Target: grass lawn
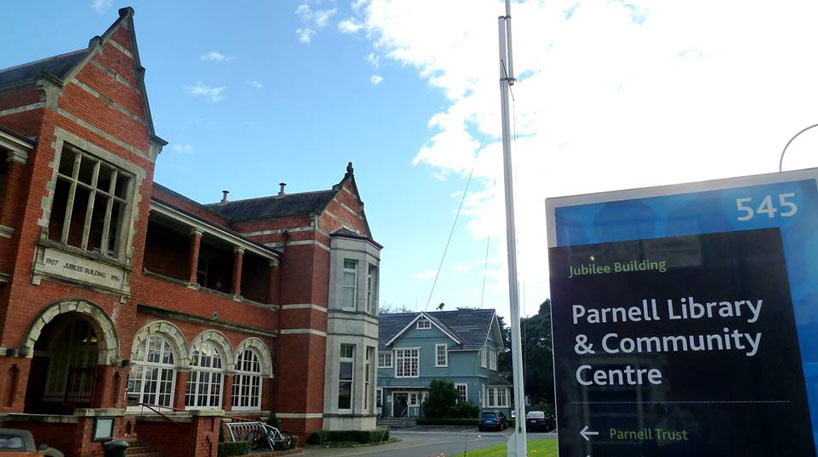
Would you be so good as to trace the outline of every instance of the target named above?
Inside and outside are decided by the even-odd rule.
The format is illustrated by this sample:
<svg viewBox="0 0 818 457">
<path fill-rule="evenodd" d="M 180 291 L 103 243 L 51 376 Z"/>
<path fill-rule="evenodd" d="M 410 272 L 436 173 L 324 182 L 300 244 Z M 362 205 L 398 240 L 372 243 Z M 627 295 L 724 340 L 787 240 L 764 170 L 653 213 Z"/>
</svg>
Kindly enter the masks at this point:
<svg viewBox="0 0 818 457">
<path fill-rule="evenodd" d="M 556 439 L 545 439 L 543 440 L 528 440 L 528 457 L 557 457 L 557 443 Z M 470 451 L 466 454 L 457 454 L 451 457 L 506 457 L 506 444 L 502 444 L 473 451 Z"/>
</svg>

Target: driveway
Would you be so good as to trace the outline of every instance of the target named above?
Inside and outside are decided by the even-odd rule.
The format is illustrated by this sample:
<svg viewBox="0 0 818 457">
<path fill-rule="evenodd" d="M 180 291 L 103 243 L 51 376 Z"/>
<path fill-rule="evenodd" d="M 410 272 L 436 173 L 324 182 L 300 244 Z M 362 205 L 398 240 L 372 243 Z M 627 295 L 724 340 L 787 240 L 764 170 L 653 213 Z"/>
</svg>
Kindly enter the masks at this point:
<svg viewBox="0 0 818 457">
<path fill-rule="evenodd" d="M 448 456 L 459 453 L 463 453 L 465 449 L 469 451 L 499 444 L 506 443 L 511 430 L 506 430 L 502 432 L 479 432 L 473 427 L 432 427 L 426 426 L 392 431 L 390 435 L 402 441 L 376 446 L 366 446 L 355 448 L 307 448 L 303 455 L 311 457 L 360 456 L 397 457 L 436 457 L 443 453 Z M 557 434 L 537 433 L 527 434 L 532 439 L 554 438 Z"/>
</svg>

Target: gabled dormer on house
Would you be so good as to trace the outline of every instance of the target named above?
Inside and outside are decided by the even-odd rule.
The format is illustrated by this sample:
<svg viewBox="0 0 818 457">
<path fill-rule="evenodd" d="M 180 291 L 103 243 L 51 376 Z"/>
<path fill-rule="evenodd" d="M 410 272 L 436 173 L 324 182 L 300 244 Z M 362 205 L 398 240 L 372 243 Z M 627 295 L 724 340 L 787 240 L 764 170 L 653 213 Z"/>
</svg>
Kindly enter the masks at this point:
<svg viewBox="0 0 818 457">
<path fill-rule="evenodd" d="M 473 403 L 481 407 L 506 409 L 511 405 L 510 386 L 497 372 L 497 355 L 505 350 L 497 316 L 494 310 L 470 309 L 452 311 L 385 314 L 380 316 L 379 350 L 378 357 L 378 401 L 383 417 L 422 416 L 421 406 L 433 378 L 451 380 L 457 389 L 460 401 Z"/>
</svg>

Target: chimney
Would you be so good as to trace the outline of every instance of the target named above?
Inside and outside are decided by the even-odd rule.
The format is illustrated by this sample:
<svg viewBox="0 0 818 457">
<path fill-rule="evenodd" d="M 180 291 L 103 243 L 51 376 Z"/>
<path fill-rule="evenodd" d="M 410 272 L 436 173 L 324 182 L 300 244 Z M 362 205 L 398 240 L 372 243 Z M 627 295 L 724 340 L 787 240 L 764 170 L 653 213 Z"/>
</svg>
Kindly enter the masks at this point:
<svg viewBox="0 0 818 457">
<path fill-rule="evenodd" d="M 229 192 L 228 190 L 224 190 L 222 191 L 223 195 L 221 202 L 222 203 L 227 203 L 228 201 L 228 196 Z"/>
<path fill-rule="evenodd" d="M 282 182 L 280 184 L 279 182 L 280 189 L 278 195 L 279 196 L 284 196 L 285 194 L 285 190 L 286 183 Z"/>
</svg>

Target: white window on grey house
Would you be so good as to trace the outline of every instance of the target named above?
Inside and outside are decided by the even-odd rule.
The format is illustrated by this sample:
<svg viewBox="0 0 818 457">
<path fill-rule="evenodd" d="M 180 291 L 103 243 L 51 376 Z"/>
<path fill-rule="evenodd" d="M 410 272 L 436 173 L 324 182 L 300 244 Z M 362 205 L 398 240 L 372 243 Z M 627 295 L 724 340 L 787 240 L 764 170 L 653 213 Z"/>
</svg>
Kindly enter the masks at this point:
<svg viewBox="0 0 818 457">
<path fill-rule="evenodd" d="M 366 312 L 373 312 L 377 309 L 375 301 L 376 299 L 377 270 L 375 266 L 370 264 L 368 267 L 367 276 L 367 305 Z"/>
<path fill-rule="evenodd" d="M 387 352 L 379 352 L 378 359 L 378 368 L 393 368 L 392 359 L 392 355 L 391 350 Z"/>
<path fill-rule="evenodd" d="M 496 371 L 497 369 L 497 351 L 494 349 L 489 349 L 488 352 L 488 369 Z"/>
<path fill-rule="evenodd" d="M 487 351 L 488 349 L 484 347 L 481 351 L 481 366 L 482 368 L 486 368 L 487 366 Z"/>
<path fill-rule="evenodd" d="M 435 347 L 436 356 L 435 365 L 437 367 L 444 367 L 448 366 L 447 345 L 445 344 L 436 344 Z"/>
<path fill-rule="evenodd" d="M 457 401 L 459 402 L 457 403 L 464 403 L 468 401 L 468 384 L 455 384 L 455 388 L 457 392 L 458 397 Z"/>
<path fill-rule="evenodd" d="M 342 306 L 343 308 L 352 309 L 356 309 L 357 285 L 357 269 L 358 261 L 353 259 L 344 259 L 343 268 L 343 283 Z"/>
<path fill-rule="evenodd" d="M 236 363 L 236 373 L 234 377 L 232 395 L 232 408 L 235 410 L 259 410 L 261 406 L 262 384 L 261 367 L 258 356 L 252 349 L 247 349 L 238 355 Z"/>
<path fill-rule="evenodd" d="M 64 145 L 60 158 L 51 209 L 48 233 L 51 240 L 87 251 L 118 259 L 124 255 L 123 240 L 129 221 L 128 217 L 132 191 L 133 175 L 69 145 Z"/>
<path fill-rule="evenodd" d="M 395 376 L 398 378 L 415 378 L 419 377 L 419 353 L 421 351 L 417 348 L 404 348 L 402 349 L 395 349 Z"/>
<path fill-rule="evenodd" d="M 340 348 L 338 400 L 338 410 L 352 410 L 352 397 L 354 377 L 354 358 L 355 346 L 352 344 L 341 344 Z"/>
<path fill-rule="evenodd" d="M 144 404 L 165 407 L 171 407 L 173 402 L 176 373 L 174 356 L 169 342 L 162 336 L 158 334 L 152 334 L 143 340 L 137 348 L 136 355 L 132 360 L 134 365 L 129 376 L 127 389 L 128 393 L 128 406 L 134 406 Z"/>
<path fill-rule="evenodd" d="M 408 405 L 411 406 L 419 406 L 420 404 L 420 397 L 418 393 L 416 392 L 410 392 L 409 395 Z"/>
<path fill-rule="evenodd" d="M 486 387 L 486 407 L 508 407 L 508 389 L 499 387 Z"/>
<path fill-rule="evenodd" d="M 371 385 L 371 366 L 374 348 L 370 347 L 367 347 L 365 357 L 364 385 L 364 403 L 363 407 L 365 411 L 369 410 L 371 391 L 370 387 Z"/>
<path fill-rule="evenodd" d="M 223 378 L 221 357 L 214 344 L 210 342 L 205 342 L 199 347 L 194 348 L 191 355 L 191 370 L 188 381 L 185 399 L 185 406 L 192 409 L 217 409 L 221 407 Z"/>
<path fill-rule="evenodd" d="M 376 391 L 376 407 L 380 409 L 383 405 L 383 389 L 381 388 L 377 388 Z"/>
<path fill-rule="evenodd" d="M 416 328 L 419 329 L 431 329 L 431 323 L 429 320 L 425 319 L 420 319 L 417 321 Z"/>
</svg>

